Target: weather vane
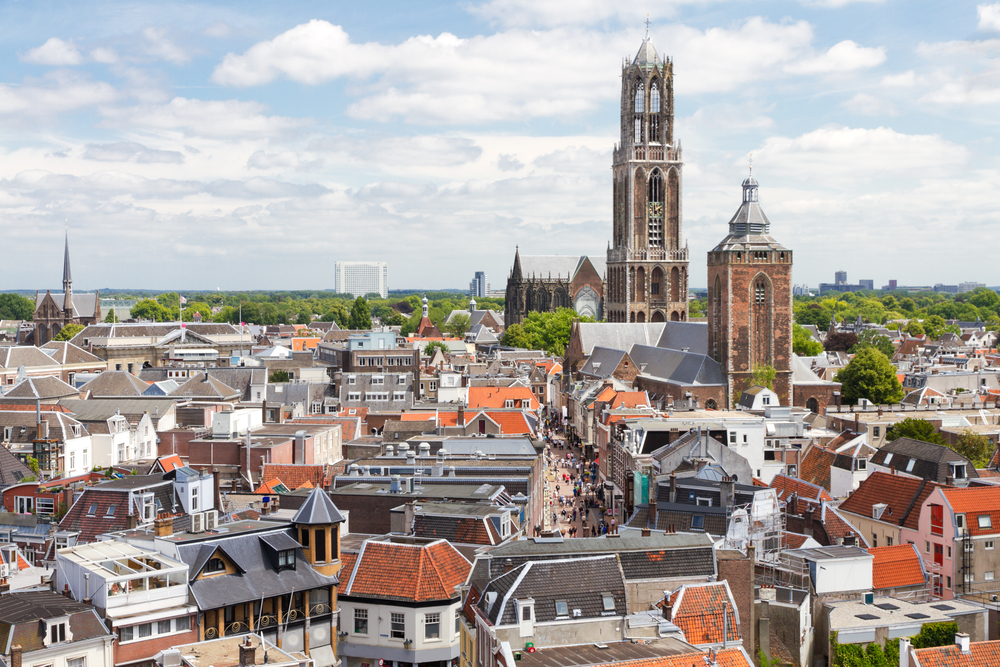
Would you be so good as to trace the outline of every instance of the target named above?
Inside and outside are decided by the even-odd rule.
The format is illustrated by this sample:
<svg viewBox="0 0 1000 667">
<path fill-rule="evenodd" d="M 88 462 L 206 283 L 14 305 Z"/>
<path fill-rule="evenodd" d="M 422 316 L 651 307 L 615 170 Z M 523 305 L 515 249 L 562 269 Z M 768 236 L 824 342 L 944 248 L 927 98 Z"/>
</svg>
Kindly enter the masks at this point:
<svg viewBox="0 0 1000 667">
<path fill-rule="evenodd" d="M 749 171 L 752 176 L 752 161 L 753 155 L 751 152 L 749 155 Z"/>
<path fill-rule="evenodd" d="M 649 14 L 647 14 L 647 18 L 645 22 L 647 34 L 647 38 L 648 36 L 650 24 Z"/>
</svg>

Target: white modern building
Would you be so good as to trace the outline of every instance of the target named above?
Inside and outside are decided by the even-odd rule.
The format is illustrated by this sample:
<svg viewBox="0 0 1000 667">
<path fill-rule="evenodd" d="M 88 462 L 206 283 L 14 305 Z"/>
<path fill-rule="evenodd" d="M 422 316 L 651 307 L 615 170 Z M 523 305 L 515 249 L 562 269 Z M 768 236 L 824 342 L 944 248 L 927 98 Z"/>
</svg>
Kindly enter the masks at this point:
<svg viewBox="0 0 1000 667">
<path fill-rule="evenodd" d="M 470 283 L 469 297 L 474 298 L 484 298 L 488 296 L 490 291 L 490 286 L 486 272 L 480 271 L 476 271 L 473 279 Z"/>
<path fill-rule="evenodd" d="M 382 299 L 388 297 L 388 270 L 386 262 L 353 261 L 340 261 L 335 263 L 336 281 L 335 288 L 337 293 L 348 293 L 355 297 L 364 296 L 370 293 L 378 293 Z"/>
</svg>

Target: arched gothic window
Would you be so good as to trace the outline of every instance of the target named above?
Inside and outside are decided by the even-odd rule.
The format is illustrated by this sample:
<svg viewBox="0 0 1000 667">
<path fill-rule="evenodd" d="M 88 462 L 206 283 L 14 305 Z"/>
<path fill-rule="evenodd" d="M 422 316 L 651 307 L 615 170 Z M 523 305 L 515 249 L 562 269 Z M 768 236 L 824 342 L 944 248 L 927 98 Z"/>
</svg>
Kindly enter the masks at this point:
<svg viewBox="0 0 1000 667">
<path fill-rule="evenodd" d="M 634 143 L 638 144 L 642 144 L 642 122 L 641 117 L 637 116 L 634 120 Z"/>
<path fill-rule="evenodd" d="M 643 83 L 639 82 L 636 88 L 634 99 L 634 113 L 643 113 L 645 110 L 644 85 Z"/>
<path fill-rule="evenodd" d="M 657 169 L 651 174 L 648 184 L 648 243 L 649 247 L 663 247 L 664 243 L 664 196 L 665 184 L 662 172 Z"/>
<path fill-rule="evenodd" d="M 772 365 L 772 340 L 773 320 L 769 295 L 769 285 L 767 279 L 762 276 L 758 276 L 753 283 L 752 327 L 753 335 L 753 347 L 752 356 L 753 368 Z"/>
<path fill-rule="evenodd" d="M 651 88 L 650 107 L 650 112 L 655 113 L 660 112 L 660 92 L 658 84 L 654 83 Z"/>
</svg>

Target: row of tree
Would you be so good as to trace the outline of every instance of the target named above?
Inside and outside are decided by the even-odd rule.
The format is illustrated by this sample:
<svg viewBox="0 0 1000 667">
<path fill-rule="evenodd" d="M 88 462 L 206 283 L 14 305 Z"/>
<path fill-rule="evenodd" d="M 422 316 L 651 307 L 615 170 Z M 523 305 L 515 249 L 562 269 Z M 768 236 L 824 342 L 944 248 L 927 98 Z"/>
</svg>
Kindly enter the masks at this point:
<svg viewBox="0 0 1000 667">
<path fill-rule="evenodd" d="M 794 317 L 799 324 L 812 324 L 825 331 L 834 317 L 839 322 L 855 320 L 859 315 L 867 322 L 885 324 L 895 320 L 921 320 L 926 330 L 929 318 L 935 318 L 931 326 L 936 328 L 945 326 L 945 320 L 973 321 L 982 320 L 990 330 L 1000 331 L 1000 294 L 989 288 L 978 288 L 972 292 L 960 294 L 926 292 L 904 296 L 898 293 L 885 293 L 880 296 L 872 292 L 862 292 L 794 297 Z"/>
<path fill-rule="evenodd" d="M 506 326 L 501 342 L 506 346 L 530 349 L 543 350 L 555 356 L 562 356 L 569 342 L 573 320 L 578 319 L 582 322 L 595 322 L 593 318 L 578 315 L 573 308 L 561 308 L 554 312 L 546 313 L 531 312 L 524 320 L 522 324 L 513 324 Z"/>
</svg>

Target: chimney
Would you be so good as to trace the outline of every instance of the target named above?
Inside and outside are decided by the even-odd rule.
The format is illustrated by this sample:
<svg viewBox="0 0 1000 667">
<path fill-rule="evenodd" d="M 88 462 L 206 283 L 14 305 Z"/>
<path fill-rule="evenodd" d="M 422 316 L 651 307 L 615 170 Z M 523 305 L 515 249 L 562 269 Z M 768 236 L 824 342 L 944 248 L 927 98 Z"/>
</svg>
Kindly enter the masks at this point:
<svg viewBox="0 0 1000 667">
<path fill-rule="evenodd" d="M 970 644 L 970 636 L 966 633 L 956 633 L 955 638 L 955 644 L 963 655 L 968 655 L 971 653 Z"/>
<path fill-rule="evenodd" d="M 513 563 L 512 559 L 508 558 L 504 560 L 503 567 L 503 573 L 505 574 L 509 572 L 513 569 Z"/>
<path fill-rule="evenodd" d="M 49 440 L 49 431 L 47 418 L 41 418 L 37 426 L 38 426 L 37 439 L 40 440 Z"/>
<path fill-rule="evenodd" d="M 669 479 L 669 503 L 676 503 L 677 483 L 676 475 L 672 472 Z"/>
<path fill-rule="evenodd" d="M 769 634 L 770 630 L 769 615 L 769 602 L 765 600 L 761 600 L 759 607 L 760 614 L 758 618 L 758 644 L 759 650 L 765 657 L 770 658 L 770 639 Z"/>
<path fill-rule="evenodd" d="M 256 649 L 253 645 L 250 637 L 246 636 L 239 646 L 239 663 L 240 667 L 249 667 L 255 665 L 255 659 Z"/>
<path fill-rule="evenodd" d="M 22 647 L 20 644 L 16 644 L 11 647 L 10 654 L 10 667 L 22 667 Z"/>
<path fill-rule="evenodd" d="M 814 529 L 813 524 L 814 509 L 810 506 L 808 506 L 803 512 L 803 533 L 808 536 L 812 537 Z"/>
<path fill-rule="evenodd" d="M 461 427 L 465 425 L 465 406 L 464 402 L 459 402 L 458 407 L 457 421 L 457 425 Z"/>
<path fill-rule="evenodd" d="M 720 483 L 720 504 L 723 509 L 726 509 L 730 507 L 734 504 L 735 496 L 735 484 L 731 476 L 724 476 Z"/>
<path fill-rule="evenodd" d="M 173 535 L 173 519 L 169 515 L 164 517 L 155 519 L 154 524 L 154 533 L 156 537 L 169 537 Z"/>
<path fill-rule="evenodd" d="M 899 651 L 899 667 L 909 667 L 909 656 L 910 642 L 909 638 L 904 637 L 899 639 L 898 653 Z"/>
<path fill-rule="evenodd" d="M 651 530 L 647 527 L 643 527 L 641 530 L 641 536 L 644 537 L 650 537 L 651 535 Z"/>
</svg>

